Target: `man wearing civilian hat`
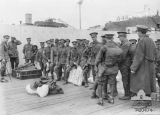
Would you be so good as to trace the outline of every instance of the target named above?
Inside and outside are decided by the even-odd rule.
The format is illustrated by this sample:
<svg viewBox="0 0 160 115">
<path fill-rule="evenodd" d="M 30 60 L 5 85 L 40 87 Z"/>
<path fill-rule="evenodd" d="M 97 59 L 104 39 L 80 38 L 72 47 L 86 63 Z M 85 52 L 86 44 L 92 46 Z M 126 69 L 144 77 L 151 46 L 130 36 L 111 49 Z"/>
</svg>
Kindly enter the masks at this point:
<svg viewBox="0 0 160 115">
<path fill-rule="evenodd" d="M 25 63 L 29 63 L 27 62 L 31 61 L 31 63 L 34 63 L 34 58 L 33 60 L 34 53 L 32 48 L 33 46 L 31 43 L 31 38 L 26 38 L 27 40 L 27 44 L 24 45 L 23 50 L 24 51 L 22 51 L 24 55 Z"/>
<path fill-rule="evenodd" d="M 132 58 L 133 56 L 131 55 L 135 55 L 131 52 L 130 53 L 131 44 L 132 46 L 131 42 L 128 41 L 127 36 L 126 37 L 127 32 L 116 32 L 118 33 L 118 37 L 121 42 L 120 47 L 122 49 L 123 53 L 121 55 L 121 62 L 119 63 L 119 67 L 122 77 L 123 86 L 124 90 L 124 96 L 120 97 L 119 98 L 119 99 L 124 100 L 129 100 L 130 98 L 130 67 L 132 63 Z"/>
<path fill-rule="evenodd" d="M 8 47 L 7 43 L 10 37 L 11 36 L 5 35 L 3 36 L 4 40 L 0 43 L 0 61 L 1 65 L 0 72 L 0 82 L 8 82 L 5 78 L 4 80 L 4 75 L 7 67 L 6 66 L 7 62 L 9 58 L 8 53 Z"/>
<path fill-rule="evenodd" d="M 36 60 L 39 64 L 41 68 L 41 71 L 43 71 L 44 65 L 42 61 L 43 57 L 43 53 L 45 46 L 45 42 L 40 42 L 40 44 L 41 48 L 37 50 L 39 51 L 37 52 L 36 56 Z"/>
<path fill-rule="evenodd" d="M 155 67 L 154 61 L 155 63 L 156 48 L 154 43 L 152 39 L 146 34 L 148 30 L 148 27 L 141 25 L 137 25 L 137 31 L 139 38 L 139 40 L 137 44 L 135 53 L 134 57 L 133 62 L 130 68 L 131 69 L 131 73 L 130 90 L 135 94 L 136 94 L 140 91 L 138 90 L 143 90 L 147 96 L 151 96 L 149 95 L 153 92 L 156 92 L 156 85 L 155 70 L 154 65 Z M 149 102 L 150 104 L 150 101 Z"/>
<path fill-rule="evenodd" d="M 54 69 L 55 73 L 57 74 L 58 80 L 61 80 L 61 76 L 62 77 L 60 72 L 61 72 L 63 68 L 64 72 L 64 75 L 66 70 L 66 66 L 67 52 L 68 54 L 66 46 L 63 44 L 65 44 L 65 40 L 63 39 L 60 40 L 61 46 L 60 48 L 59 46 L 57 61 L 56 60 L 56 65 Z"/>
<path fill-rule="evenodd" d="M 8 44 L 8 52 L 10 59 L 12 69 L 16 68 L 17 66 L 18 68 L 19 60 L 19 54 L 17 49 L 17 45 L 21 45 L 22 43 L 14 37 L 11 37 L 11 40 Z"/>
<path fill-rule="evenodd" d="M 46 76 L 48 76 L 48 74 L 51 69 L 50 65 L 51 67 L 50 63 L 51 65 L 51 56 L 50 58 L 51 54 L 51 44 L 50 40 L 47 40 L 46 43 L 47 43 L 47 47 L 45 47 L 43 53 L 43 57 L 42 61 L 44 66 L 43 70 L 43 74 Z M 47 69 L 48 67 L 49 69 L 50 70 Z"/>
<path fill-rule="evenodd" d="M 103 98 L 104 98 L 108 99 L 108 102 L 113 104 L 114 102 L 114 93 L 115 89 L 116 77 L 118 73 L 119 70 L 118 65 L 122 51 L 118 46 L 113 40 L 114 38 L 113 39 L 114 34 L 105 34 L 106 41 L 107 43 L 101 47 L 101 48 L 97 55 L 96 59 L 95 64 L 98 69 L 97 79 L 98 85 L 99 99 L 98 104 L 103 105 Z M 107 82 L 110 86 L 111 96 L 110 94 L 109 99 L 107 94 L 104 90 L 104 96 L 102 99 L 102 87 L 105 86 L 106 86 Z"/>
<path fill-rule="evenodd" d="M 130 39 L 129 41 L 133 44 L 137 45 L 136 44 L 137 40 L 135 39 Z"/>
<path fill-rule="evenodd" d="M 157 48 L 156 46 L 156 76 L 159 87 L 160 87 L 160 39 L 157 39 L 156 44 Z"/>
<path fill-rule="evenodd" d="M 88 84 L 88 80 L 89 66 L 89 61 L 88 63 L 90 55 L 89 41 L 90 40 L 85 40 L 85 47 L 82 51 L 81 56 L 81 60 L 80 65 L 83 71 L 84 81 L 85 84 L 83 85 L 86 87 L 90 86 Z"/>
<path fill-rule="evenodd" d="M 51 43 L 51 47 L 55 46 L 54 45 L 54 39 L 50 39 Z"/>
<path fill-rule="evenodd" d="M 69 75 L 70 72 L 73 67 L 77 68 L 77 64 L 78 66 L 80 62 L 80 56 L 77 46 L 77 41 L 73 41 L 72 44 L 73 42 L 73 49 L 72 47 L 67 56 L 67 67 L 66 71 L 65 76 L 64 75 L 65 80 L 64 84 L 67 84 L 68 83 L 68 79 Z"/>
</svg>

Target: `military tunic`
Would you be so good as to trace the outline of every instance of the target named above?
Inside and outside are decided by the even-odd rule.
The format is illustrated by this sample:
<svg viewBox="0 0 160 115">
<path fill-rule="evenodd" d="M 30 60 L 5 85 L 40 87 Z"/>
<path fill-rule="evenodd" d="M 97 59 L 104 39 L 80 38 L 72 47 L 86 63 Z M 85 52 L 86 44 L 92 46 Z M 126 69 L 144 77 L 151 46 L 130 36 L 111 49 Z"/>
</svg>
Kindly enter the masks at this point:
<svg viewBox="0 0 160 115">
<path fill-rule="evenodd" d="M 64 46 L 60 46 L 62 47 L 59 47 L 57 61 L 56 60 L 57 64 L 54 69 L 55 73 L 56 72 L 58 79 L 61 79 L 60 72 L 62 69 L 63 68 L 65 74 L 66 69 L 66 65 L 67 53 L 67 48 Z"/>
<path fill-rule="evenodd" d="M 55 45 L 55 47 L 54 45 L 51 49 L 51 73 L 52 75 L 54 71 L 54 67 L 55 67 L 58 60 L 58 53 L 59 47 Z"/>
<path fill-rule="evenodd" d="M 85 47 L 82 51 L 81 56 L 81 60 L 80 65 L 83 71 L 84 81 L 86 83 L 88 83 L 88 79 L 89 67 L 89 63 L 90 51 L 90 47 Z"/>
<path fill-rule="evenodd" d="M 156 77 L 158 80 L 157 79 L 159 87 L 160 87 L 160 49 L 158 47 L 156 50 Z"/>
<path fill-rule="evenodd" d="M 130 77 L 130 67 L 132 63 L 131 56 L 129 51 L 131 46 L 131 43 L 128 41 L 125 42 L 121 44 L 121 48 L 123 51 L 122 55 L 121 56 L 121 63 L 120 61 L 119 67 L 122 77 L 123 85 L 127 87 L 126 85 L 129 85 Z"/>
<path fill-rule="evenodd" d="M 0 74 L 0 80 L 3 79 L 4 79 L 4 74 L 6 70 L 6 65 L 9 58 L 8 53 L 8 47 L 7 43 L 3 41 L 0 45 L 0 61 L 1 65 Z M 3 62 L 3 60 L 4 60 L 4 61 Z"/>
<path fill-rule="evenodd" d="M 27 64 L 29 61 L 30 59 L 32 63 L 34 63 L 33 60 L 34 62 L 33 58 L 34 54 L 32 47 L 33 49 L 33 45 L 31 44 L 25 44 L 23 48 L 23 49 L 24 58 Z"/>
<path fill-rule="evenodd" d="M 36 61 L 39 62 L 42 72 L 44 67 L 42 60 L 43 58 L 43 54 L 44 48 L 40 48 L 37 53 L 36 56 Z"/>
<path fill-rule="evenodd" d="M 95 80 L 96 75 L 95 66 L 95 60 L 98 53 L 102 45 L 101 43 L 97 42 L 93 42 L 93 47 L 92 45 L 91 50 L 90 59 L 89 60 L 92 72 L 93 78 L 94 82 Z"/>
<path fill-rule="evenodd" d="M 118 64 L 120 60 L 120 55 L 115 57 L 114 57 L 115 59 L 113 60 L 113 57 L 110 57 L 107 52 L 108 52 L 108 49 L 109 47 L 114 48 L 119 48 L 117 44 L 115 42 L 111 41 L 108 41 L 106 45 L 102 46 L 96 58 L 95 64 L 98 68 L 99 72 L 98 70 L 98 74 L 99 74 L 97 79 L 99 84 L 103 83 L 107 84 L 105 83 L 108 82 L 108 84 L 115 84 L 116 82 L 116 77 L 118 73 L 119 69 Z"/>
<path fill-rule="evenodd" d="M 130 89 L 133 93 L 137 93 L 142 89 L 147 94 L 151 94 L 151 93 L 156 91 L 156 87 L 155 72 L 155 66 L 154 62 L 155 60 L 156 50 L 155 45 L 152 39 L 147 36 L 149 35 L 143 35 L 138 42 L 136 49 L 135 54 L 132 65 L 131 65 L 130 69 L 135 72 L 135 73 L 131 75 L 131 78 Z"/>
<path fill-rule="evenodd" d="M 21 45 L 22 44 L 19 40 L 15 40 L 17 41 L 15 42 L 10 41 L 8 44 L 8 51 L 10 59 L 12 69 L 14 69 L 14 61 L 15 63 L 15 67 L 18 67 L 19 61 L 19 56 L 17 48 L 17 45 Z"/>
</svg>

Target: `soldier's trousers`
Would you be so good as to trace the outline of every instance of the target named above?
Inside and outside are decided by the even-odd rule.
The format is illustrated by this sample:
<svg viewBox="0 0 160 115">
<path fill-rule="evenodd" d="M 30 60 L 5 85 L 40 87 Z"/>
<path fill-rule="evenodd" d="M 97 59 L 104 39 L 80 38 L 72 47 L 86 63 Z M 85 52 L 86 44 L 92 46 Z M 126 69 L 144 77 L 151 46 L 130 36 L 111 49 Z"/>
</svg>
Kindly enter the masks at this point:
<svg viewBox="0 0 160 115">
<path fill-rule="evenodd" d="M 125 96 L 129 96 L 130 95 L 129 91 L 130 93 L 130 76 L 131 72 L 130 74 L 131 69 L 130 71 L 130 66 L 126 65 L 122 65 L 120 68 L 120 73 L 121 71 L 123 85 L 125 93 Z"/>
<path fill-rule="evenodd" d="M 19 63 L 19 58 L 17 57 L 13 57 L 15 58 L 10 58 L 11 65 L 12 69 L 16 69 L 14 68 L 18 67 Z"/>
<path fill-rule="evenodd" d="M 95 65 L 90 65 L 92 72 L 94 82 L 95 81 L 96 73 L 95 69 Z"/>
<path fill-rule="evenodd" d="M 73 67 L 77 67 L 75 66 L 77 65 L 71 64 L 66 70 L 64 77 L 64 80 L 67 81 L 69 76 L 69 74 Z"/>
<path fill-rule="evenodd" d="M 55 63 L 51 63 L 50 66 L 50 70 L 52 75 L 54 71 L 54 67 L 57 65 Z"/>
<path fill-rule="evenodd" d="M 0 64 L 1 62 L 0 75 L 0 80 L 3 79 L 4 79 L 4 74 L 6 70 L 6 67 L 7 61 L 1 61 Z"/>
<path fill-rule="evenodd" d="M 88 83 L 88 79 L 89 67 L 87 65 L 86 68 L 85 66 L 83 70 L 84 82 L 87 83 Z"/>
<path fill-rule="evenodd" d="M 39 63 L 41 70 L 42 72 L 44 68 L 44 66 L 43 62 L 39 62 Z"/>
<path fill-rule="evenodd" d="M 59 71 L 61 71 L 63 67 L 64 73 L 64 77 L 65 75 L 66 69 L 66 65 L 64 64 L 57 64 L 54 69 L 55 73 L 57 74 L 57 78 L 60 79 L 61 79 L 62 76 L 61 76 Z"/>
<path fill-rule="evenodd" d="M 29 63 L 30 60 L 32 64 L 33 62 L 34 64 L 34 59 L 25 59 L 25 63 Z"/>
</svg>

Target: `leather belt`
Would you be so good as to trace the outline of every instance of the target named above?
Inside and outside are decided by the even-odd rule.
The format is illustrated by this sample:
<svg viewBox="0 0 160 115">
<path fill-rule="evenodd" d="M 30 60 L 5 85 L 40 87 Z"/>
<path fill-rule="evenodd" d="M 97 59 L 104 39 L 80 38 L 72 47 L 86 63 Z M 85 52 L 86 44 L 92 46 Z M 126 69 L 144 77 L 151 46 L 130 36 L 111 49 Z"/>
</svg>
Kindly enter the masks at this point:
<svg viewBox="0 0 160 115">
<path fill-rule="evenodd" d="M 147 57 L 144 58 L 147 60 L 153 62 L 156 60 L 152 59 L 151 59 Z"/>
</svg>

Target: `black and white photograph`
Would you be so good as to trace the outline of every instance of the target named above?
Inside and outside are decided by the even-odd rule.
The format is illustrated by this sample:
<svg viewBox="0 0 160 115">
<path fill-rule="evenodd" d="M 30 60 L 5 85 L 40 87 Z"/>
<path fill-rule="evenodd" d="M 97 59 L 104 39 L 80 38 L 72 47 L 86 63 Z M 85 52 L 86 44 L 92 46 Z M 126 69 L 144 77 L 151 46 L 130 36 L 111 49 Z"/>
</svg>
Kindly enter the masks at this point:
<svg viewBox="0 0 160 115">
<path fill-rule="evenodd" d="M 160 115 L 160 0 L 0 0 L 0 115 Z"/>
</svg>

